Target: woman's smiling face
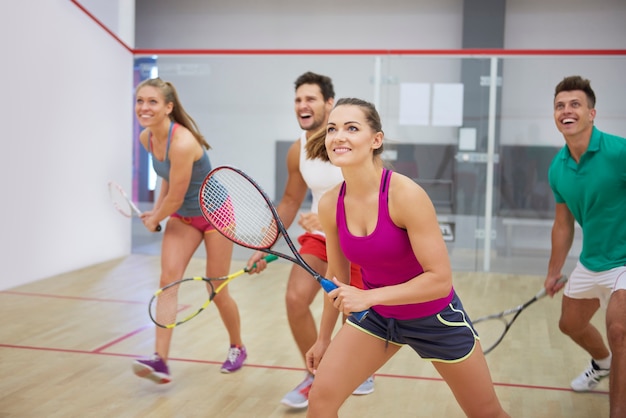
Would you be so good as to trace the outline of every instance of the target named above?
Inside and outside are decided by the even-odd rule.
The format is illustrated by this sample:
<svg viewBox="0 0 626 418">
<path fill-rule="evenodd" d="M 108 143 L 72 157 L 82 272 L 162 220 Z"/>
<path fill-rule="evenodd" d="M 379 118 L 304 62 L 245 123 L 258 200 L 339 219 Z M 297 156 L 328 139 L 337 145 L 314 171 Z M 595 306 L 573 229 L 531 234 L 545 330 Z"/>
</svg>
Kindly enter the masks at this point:
<svg viewBox="0 0 626 418">
<path fill-rule="evenodd" d="M 141 126 L 144 127 L 152 126 L 162 122 L 164 118 L 168 118 L 169 113 L 172 111 L 173 103 L 165 103 L 165 99 L 162 93 L 158 88 L 151 86 L 143 86 L 138 90 L 136 95 L 135 110 L 137 118 Z"/>
<path fill-rule="evenodd" d="M 373 150 L 380 147 L 382 143 L 382 132 L 375 132 L 369 124 L 365 114 L 361 107 L 354 105 L 339 105 L 332 110 L 329 116 L 327 127 L 326 142 L 325 142 L 328 155 L 333 164 L 340 167 L 360 162 L 365 158 L 371 161 L 371 155 Z"/>
</svg>

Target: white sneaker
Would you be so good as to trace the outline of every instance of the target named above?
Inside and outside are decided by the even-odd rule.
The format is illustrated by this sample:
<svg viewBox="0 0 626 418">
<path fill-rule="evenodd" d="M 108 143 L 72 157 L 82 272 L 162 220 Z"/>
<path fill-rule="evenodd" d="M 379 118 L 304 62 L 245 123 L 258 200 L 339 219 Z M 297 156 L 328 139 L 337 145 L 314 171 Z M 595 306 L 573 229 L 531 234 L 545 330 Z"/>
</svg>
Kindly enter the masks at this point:
<svg viewBox="0 0 626 418">
<path fill-rule="evenodd" d="M 369 377 L 358 387 L 358 388 L 354 390 L 352 394 L 355 395 L 364 395 L 372 393 L 374 390 L 374 377 L 373 375 Z"/>
<path fill-rule="evenodd" d="M 572 381 L 571 384 L 572 389 L 577 392 L 584 392 L 593 390 L 597 386 L 601 379 L 609 375 L 611 369 L 601 369 L 592 358 L 590 367 Z"/>
</svg>

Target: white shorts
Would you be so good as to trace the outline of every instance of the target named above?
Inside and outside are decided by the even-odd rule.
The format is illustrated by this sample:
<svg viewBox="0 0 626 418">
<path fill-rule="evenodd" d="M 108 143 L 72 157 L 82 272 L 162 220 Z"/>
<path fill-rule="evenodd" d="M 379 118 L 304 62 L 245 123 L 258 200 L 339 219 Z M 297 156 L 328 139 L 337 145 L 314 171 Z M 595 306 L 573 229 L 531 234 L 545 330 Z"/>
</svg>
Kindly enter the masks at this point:
<svg viewBox="0 0 626 418">
<path fill-rule="evenodd" d="M 578 261 L 564 289 L 564 294 L 569 297 L 575 299 L 599 299 L 602 307 L 605 308 L 613 291 L 620 289 L 626 289 L 626 266 L 617 267 L 606 271 L 596 272 L 590 270 L 586 268 Z"/>
</svg>

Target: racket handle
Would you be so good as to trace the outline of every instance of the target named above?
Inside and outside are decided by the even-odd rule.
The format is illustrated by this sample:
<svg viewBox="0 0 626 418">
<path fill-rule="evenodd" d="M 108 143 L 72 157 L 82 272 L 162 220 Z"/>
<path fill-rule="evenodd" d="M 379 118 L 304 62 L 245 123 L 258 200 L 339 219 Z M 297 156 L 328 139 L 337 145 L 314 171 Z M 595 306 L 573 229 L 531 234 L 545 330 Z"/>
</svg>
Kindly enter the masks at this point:
<svg viewBox="0 0 626 418">
<path fill-rule="evenodd" d="M 350 313 L 357 319 L 357 321 L 361 322 L 367 315 L 369 311 L 367 310 L 363 311 Z"/>
<path fill-rule="evenodd" d="M 545 288 L 542 288 L 535 296 L 536 299 L 539 299 L 545 296 L 547 293 Z M 556 283 L 558 284 L 566 282 L 568 280 L 568 276 L 566 275 L 562 275 L 557 281 Z"/>
<path fill-rule="evenodd" d="M 156 232 L 160 232 L 161 230 L 162 229 L 160 224 L 156 226 L 155 230 Z"/>
<path fill-rule="evenodd" d="M 329 280 L 324 278 L 320 278 L 320 281 L 319 281 L 323 289 L 328 293 L 337 288 L 339 288 L 333 282 Z"/>
<path fill-rule="evenodd" d="M 268 263 L 272 262 L 278 259 L 278 256 L 272 254 L 268 254 L 261 259 L 265 260 Z M 249 270 L 247 267 L 243 269 L 245 272 L 249 272 Z M 256 266 L 256 263 L 254 263 L 252 267 L 253 268 L 257 267 Z"/>
<path fill-rule="evenodd" d="M 322 277 L 319 281 L 323 289 L 328 293 L 338 287 L 331 281 Z M 359 322 L 367 316 L 368 312 L 368 310 L 364 310 L 366 311 L 356 312 L 351 312 L 351 315 L 355 317 Z"/>
</svg>

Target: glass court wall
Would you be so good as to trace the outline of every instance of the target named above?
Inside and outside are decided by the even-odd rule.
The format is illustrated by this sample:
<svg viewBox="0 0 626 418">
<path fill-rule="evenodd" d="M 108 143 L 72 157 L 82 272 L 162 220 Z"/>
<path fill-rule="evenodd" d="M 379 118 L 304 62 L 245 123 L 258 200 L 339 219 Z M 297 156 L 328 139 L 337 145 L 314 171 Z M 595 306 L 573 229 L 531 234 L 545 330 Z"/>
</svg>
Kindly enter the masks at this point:
<svg viewBox="0 0 626 418">
<path fill-rule="evenodd" d="M 280 199 L 286 176 L 284 157 L 288 145 L 300 135 L 293 111 L 294 80 L 303 72 L 312 71 L 330 76 L 335 84 L 336 97 L 357 97 L 373 102 L 380 112 L 386 136 L 385 159 L 395 170 L 412 178 L 428 192 L 436 206 L 442 231 L 447 242 L 453 266 L 456 271 L 486 271 L 522 274 L 544 274 L 548 263 L 554 202 L 547 180 L 547 171 L 552 157 L 565 144 L 552 119 L 552 103 L 556 84 L 566 76 L 577 74 L 590 79 L 598 99 L 596 123 L 599 129 L 626 137 L 626 116 L 620 103 L 626 92 L 622 74 L 626 73 L 626 56 L 620 53 L 549 51 L 518 53 L 452 51 L 448 53 L 408 52 L 404 53 L 322 52 L 314 53 L 223 53 L 169 54 L 150 57 L 155 64 L 146 64 L 138 54 L 136 71 L 145 72 L 156 66 L 159 76 L 174 83 L 188 112 L 193 116 L 212 146 L 211 155 L 213 165 L 230 164 L 240 167 L 257 179 L 276 201 Z M 581 234 L 579 228 L 568 262 L 572 267 L 580 250 Z"/>
</svg>

